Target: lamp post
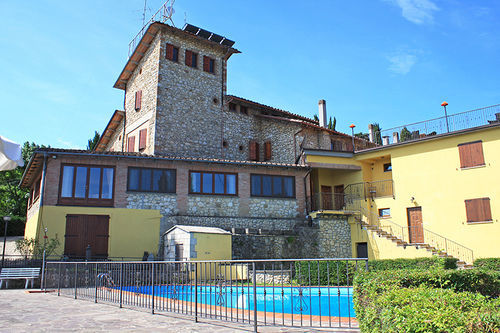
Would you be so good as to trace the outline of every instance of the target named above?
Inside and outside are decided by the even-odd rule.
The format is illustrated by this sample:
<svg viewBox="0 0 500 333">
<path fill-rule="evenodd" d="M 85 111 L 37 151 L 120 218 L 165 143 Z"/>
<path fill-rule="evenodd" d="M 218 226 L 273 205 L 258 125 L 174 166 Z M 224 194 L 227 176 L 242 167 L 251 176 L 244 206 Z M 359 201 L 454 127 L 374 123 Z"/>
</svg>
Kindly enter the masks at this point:
<svg viewBox="0 0 500 333">
<path fill-rule="evenodd" d="M 355 148 L 354 135 L 354 128 L 357 127 L 353 124 L 352 123 L 349 127 L 351 128 L 352 135 L 352 139 L 353 153 L 355 152 Z"/>
<path fill-rule="evenodd" d="M 449 127 L 447 113 L 446 106 L 449 104 L 445 101 L 440 105 L 444 107 L 445 116 L 447 129 L 447 132 L 449 132 Z"/>
<path fill-rule="evenodd" d="M 4 231 L 4 240 L 3 245 L 2 262 L 1 266 L 2 268 L 4 267 L 5 251 L 6 245 L 6 241 L 7 233 L 8 223 L 11 219 L 11 217 L 9 216 L 4 216 L 3 218 L 5 226 Z"/>
</svg>

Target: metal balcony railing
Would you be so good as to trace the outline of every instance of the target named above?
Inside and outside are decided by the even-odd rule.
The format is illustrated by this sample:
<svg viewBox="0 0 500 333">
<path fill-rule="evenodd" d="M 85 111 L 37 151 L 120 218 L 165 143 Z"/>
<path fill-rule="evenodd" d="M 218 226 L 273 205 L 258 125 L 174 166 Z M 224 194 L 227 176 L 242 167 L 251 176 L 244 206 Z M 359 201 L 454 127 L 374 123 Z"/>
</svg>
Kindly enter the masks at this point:
<svg viewBox="0 0 500 333">
<path fill-rule="evenodd" d="M 381 144 L 393 144 L 399 142 L 418 140 L 425 137 L 463 130 L 467 129 L 496 123 L 500 123 L 500 104 L 490 106 L 450 115 L 446 117 L 441 117 L 387 129 L 383 129 L 374 133 L 376 143 Z"/>
<path fill-rule="evenodd" d="M 321 192 L 307 198 L 308 206 L 308 211 L 320 211 L 329 210 L 344 211 L 349 212 L 356 213 L 360 211 L 361 202 L 365 200 L 342 193 Z"/>
</svg>

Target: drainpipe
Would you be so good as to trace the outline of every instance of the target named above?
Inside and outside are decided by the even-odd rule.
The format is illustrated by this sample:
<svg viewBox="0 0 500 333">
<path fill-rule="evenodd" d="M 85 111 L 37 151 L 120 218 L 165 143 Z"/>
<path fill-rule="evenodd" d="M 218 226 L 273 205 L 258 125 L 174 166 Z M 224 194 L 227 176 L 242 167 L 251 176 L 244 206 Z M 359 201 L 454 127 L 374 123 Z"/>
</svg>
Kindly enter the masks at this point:
<svg viewBox="0 0 500 333">
<path fill-rule="evenodd" d="M 231 50 L 229 48 L 225 53 L 223 57 L 221 59 L 221 94 L 220 98 L 221 108 L 221 139 L 220 143 L 221 147 L 221 157 L 223 160 L 225 156 L 224 151 L 224 144 L 223 146 L 224 140 L 224 97 L 225 93 L 224 84 L 226 80 L 225 81 L 225 76 L 224 63 L 227 62 L 227 56 Z"/>
<path fill-rule="evenodd" d="M 122 147 L 121 151 L 124 152 L 125 142 L 126 124 L 126 116 L 127 112 L 126 107 L 126 96 L 127 90 L 125 86 L 124 99 L 123 103 L 124 115 L 123 127 L 122 142 Z"/>
<path fill-rule="evenodd" d="M 42 227 L 43 219 L 42 220 L 42 215 L 44 196 L 45 184 L 45 180 L 47 165 L 47 153 L 44 152 L 43 156 L 44 156 L 42 172 L 41 185 L 40 191 L 39 208 L 38 216 L 37 221 L 37 231 L 35 235 L 35 239 L 38 239 L 38 236 L 40 232 L 40 228 Z"/>
<path fill-rule="evenodd" d="M 312 169 L 310 169 L 306 174 L 303 179 L 304 181 L 304 193 L 306 200 L 306 215 L 310 214 L 309 213 L 309 211 L 307 203 L 307 183 L 306 179 L 310 174 L 312 171 Z M 312 197 L 312 188 L 311 191 L 311 200 L 313 200 Z"/>
</svg>

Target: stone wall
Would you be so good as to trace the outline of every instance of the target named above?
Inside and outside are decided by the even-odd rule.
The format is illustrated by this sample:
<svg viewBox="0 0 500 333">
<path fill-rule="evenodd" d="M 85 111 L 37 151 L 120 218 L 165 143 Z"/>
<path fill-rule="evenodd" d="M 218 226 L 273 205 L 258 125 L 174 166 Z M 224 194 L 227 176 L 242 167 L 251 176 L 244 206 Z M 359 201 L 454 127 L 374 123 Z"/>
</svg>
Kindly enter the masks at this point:
<svg viewBox="0 0 500 333">
<path fill-rule="evenodd" d="M 299 216 L 297 200 L 293 199 L 271 198 L 249 198 L 249 209 L 251 217 L 278 217 L 285 218 L 283 217 L 295 218 Z"/>
<path fill-rule="evenodd" d="M 207 195 L 189 195 L 188 200 L 187 215 L 210 216 L 239 216 L 239 201 L 238 197 L 227 197 Z"/>
<path fill-rule="evenodd" d="M 318 253 L 320 257 L 329 258 L 352 258 L 351 237 L 351 230 L 348 221 L 348 216 L 340 214 L 338 215 L 333 215 L 325 216 L 315 219 L 313 223 L 319 225 L 318 242 Z"/>
</svg>

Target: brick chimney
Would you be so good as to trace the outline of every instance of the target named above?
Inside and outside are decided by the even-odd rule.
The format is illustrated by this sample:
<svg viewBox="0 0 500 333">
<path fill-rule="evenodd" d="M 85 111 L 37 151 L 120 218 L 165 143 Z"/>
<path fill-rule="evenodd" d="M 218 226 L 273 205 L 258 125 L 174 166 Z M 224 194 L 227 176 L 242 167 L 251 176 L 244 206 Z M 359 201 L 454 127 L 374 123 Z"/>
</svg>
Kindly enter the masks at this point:
<svg viewBox="0 0 500 333">
<path fill-rule="evenodd" d="M 320 99 L 318 103 L 319 107 L 319 126 L 327 128 L 327 122 L 326 105 L 326 101 L 322 99 L 321 101 Z"/>
</svg>

